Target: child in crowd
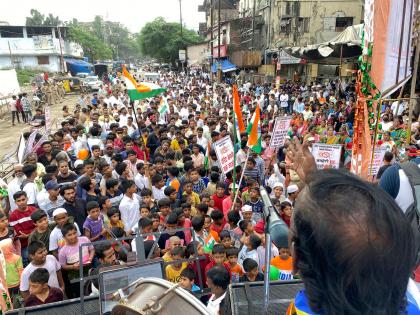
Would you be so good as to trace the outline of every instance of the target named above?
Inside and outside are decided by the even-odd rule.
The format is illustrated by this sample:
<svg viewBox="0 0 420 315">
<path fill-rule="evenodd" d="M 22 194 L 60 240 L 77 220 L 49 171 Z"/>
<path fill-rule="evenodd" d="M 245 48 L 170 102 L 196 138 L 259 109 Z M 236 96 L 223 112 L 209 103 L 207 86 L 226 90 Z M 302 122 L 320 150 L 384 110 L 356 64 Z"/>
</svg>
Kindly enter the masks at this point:
<svg viewBox="0 0 420 315">
<path fill-rule="evenodd" d="M 276 267 L 280 272 L 279 280 L 292 280 L 293 278 L 293 273 L 292 275 L 293 267 L 293 258 L 290 256 L 288 248 L 280 247 L 279 250 L 279 255 L 271 259 L 270 264 L 272 266 Z"/>
<path fill-rule="evenodd" d="M 109 209 L 110 209 L 114 206 L 113 205 L 110 199 L 106 196 L 99 196 L 98 202 L 100 207 L 100 217 L 102 217 L 102 219 L 104 227 L 109 226 L 109 219 L 107 214 Z"/>
<path fill-rule="evenodd" d="M 66 295 L 70 298 L 76 298 L 80 297 L 79 282 L 71 283 L 71 280 L 77 279 L 79 278 L 80 264 L 82 264 L 83 273 L 84 277 L 88 275 L 88 271 L 91 266 L 91 263 L 94 257 L 95 252 L 92 245 L 86 246 L 82 246 L 82 261 L 79 260 L 79 247 L 82 245 L 90 242 L 88 238 L 83 236 L 78 236 L 76 228 L 74 224 L 68 223 L 63 226 L 61 230 L 65 240 L 65 245 L 60 250 L 58 254 L 58 259 L 63 269 L 66 273 L 67 278 L 69 281 L 66 285 Z"/>
<path fill-rule="evenodd" d="M 259 236 L 254 233 L 253 233 L 251 234 L 245 238 L 244 245 L 241 250 L 238 256 L 238 263 L 243 266 L 243 261 L 247 258 L 251 258 L 258 263 L 259 259 L 257 249 L 261 244 L 262 242 Z"/>
<path fill-rule="evenodd" d="M 86 206 L 88 215 L 85 221 L 83 226 L 84 234 L 91 242 L 93 242 L 105 239 L 107 232 L 104 227 L 103 218 L 102 219 L 99 203 L 95 201 L 89 201 Z"/>
<path fill-rule="evenodd" d="M 158 212 L 159 210 L 152 196 L 153 194 L 151 190 L 147 188 L 144 188 L 141 192 L 140 194 L 142 203 L 148 205 L 152 213 Z"/>
<path fill-rule="evenodd" d="M 240 241 L 243 245 L 245 242 L 246 237 L 247 237 L 254 232 L 254 228 L 253 225 L 250 220 L 245 219 L 239 222 L 239 227 L 242 233 L 242 235 Z"/>
<path fill-rule="evenodd" d="M 191 180 L 187 180 L 184 182 L 183 189 L 183 196 L 184 196 L 188 199 L 189 197 L 190 202 L 192 207 L 194 207 L 200 203 L 200 199 L 198 193 L 197 194 L 194 190 L 193 192 L 193 184 Z"/>
<path fill-rule="evenodd" d="M 197 214 L 195 215 L 199 215 L 203 216 L 207 215 L 209 211 L 207 210 L 209 209 L 207 205 L 208 204 L 202 203 L 201 203 L 196 206 Z"/>
<path fill-rule="evenodd" d="M 77 235 L 81 236 L 78 225 L 72 222 L 73 218 L 69 217 L 66 210 L 63 208 L 59 208 L 53 211 L 53 217 L 56 224 L 50 235 L 49 246 L 49 251 L 58 259 L 58 251 L 65 245 L 65 241 L 61 230 L 62 230 L 63 226 L 69 223 L 73 223 L 77 231 Z"/>
<path fill-rule="evenodd" d="M 147 204 L 141 203 L 140 206 L 140 217 L 143 218 L 150 218 L 151 216 L 151 212 L 150 208 Z"/>
<path fill-rule="evenodd" d="M 166 197 L 169 198 L 170 202 L 170 206 L 172 210 L 178 207 L 179 207 L 180 201 L 178 198 L 178 192 L 175 188 L 171 186 L 167 186 L 164 191 Z"/>
<path fill-rule="evenodd" d="M 204 252 L 203 245 L 197 241 L 193 241 L 186 246 L 186 257 L 190 258 L 203 257 L 203 259 L 199 259 L 200 270 L 199 270 L 195 261 L 189 262 L 188 268 L 194 270 L 195 276 L 195 283 L 200 286 L 200 281 L 199 272 L 201 272 L 201 279 L 203 288 L 207 287 L 206 282 L 206 274 L 205 270 L 207 265 L 210 263 L 211 259 L 210 255 Z"/>
<path fill-rule="evenodd" d="M 115 227 L 121 228 L 124 230 L 125 227 L 124 224 L 120 218 L 120 213 L 118 208 L 116 207 L 112 207 L 107 211 L 107 215 L 109 219 L 109 224 L 108 229 L 117 228 Z M 107 240 L 108 239 L 112 238 L 111 237 L 108 232 L 106 235 Z M 124 235 L 125 237 L 125 232 Z"/>
<path fill-rule="evenodd" d="M 118 180 L 119 179 L 111 178 L 107 180 L 106 181 L 106 197 L 108 197 L 113 207 L 118 207 L 123 197 L 123 193 L 122 192 L 119 188 L 120 184 Z"/>
<path fill-rule="evenodd" d="M 223 230 L 219 233 L 219 237 L 222 245 L 227 249 L 231 247 L 232 247 L 232 241 L 230 233 L 228 230 Z"/>
<path fill-rule="evenodd" d="M 182 208 L 177 208 L 179 209 L 173 210 L 177 213 L 178 217 L 178 225 L 180 228 L 184 228 L 185 242 L 188 244 L 191 240 L 192 236 L 191 235 L 191 231 L 190 229 L 192 225 L 190 220 L 185 217 L 184 211 L 185 209 L 187 213 L 191 211 L 190 205 L 188 203 L 184 203 Z"/>
<path fill-rule="evenodd" d="M 238 211 L 233 210 L 229 212 L 227 217 L 228 221 L 228 223 L 226 224 L 224 229 L 226 229 L 229 231 L 233 245 L 234 246 L 238 248 L 241 246 L 240 240 L 242 236 L 243 233 L 239 227 L 238 224 L 241 220 L 240 215 Z"/>
<path fill-rule="evenodd" d="M 211 230 L 215 231 L 218 235 L 222 231 L 226 223 L 226 221 L 224 217 L 223 212 L 218 210 L 216 210 L 212 212 L 210 216 L 212 220 L 212 223 L 210 229 Z"/>
<path fill-rule="evenodd" d="M 157 213 L 152 213 L 151 217 L 152 221 L 152 232 L 160 232 L 161 228 L 160 219 L 160 215 Z"/>
<path fill-rule="evenodd" d="M 226 251 L 225 247 L 221 244 L 215 244 L 212 249 L 211 259 L 210 263 L 206 266 L 206 270 L 205 268 L 206 273 L 212 268 L 217 265 L 222 266 L 224 266 L 230 276 L 230 267 L 229 265 L 226 261 Z"/>
<path fill-rule="evenodd" d="M 28 242 L 30 244 L 34 241 L 40 241 L 44 243 L 46 246 L 48 252 L 49 250 L 49 245 L 50 235 L 53 229 L 52 225 L 49 225 L 48 218 L 47 214 L 42 210 L 38 210 L 33 213 L 32 212 L 31 218 L 35 225 L 35 228 L 33 232 L 29 235 Z"/>
<path fill-rule="evenodd" d="M 175 213 L 171 213 L 167 216 L 165 224 L 166 222 L 166 228 L 164 232 L 160 235 L 158 242 L 159 246 L 164 254 L 168 250 L 169 242 L 166 241 L 168 241 L 170 237 L 175 235 L 185 242 L 185 236 L 183 231 L 173 231 L 173 230 L 178 228 L 178 215 Z"/>
<path fill-rule="evenodd" d="M 199 172 L 197 168 L 195 168 L 191 170 L 190 175 L 190 179 L 192 183 L 192 189 L 197 195 L 198 193 L 197 198 L 200 193 L 202 193 L 206 188 L 206 186 L 204 182 L 201 178 L 199 174 Z"/>
<path fill-rule="evenodd" d="M 194 282 L 195 277 L 195 273 L 193 269 L 187 267 L 181 271 L 179 282 L 181 287 L 186 290 L 192 293 L 200 291 L 200 287 L 197 286 Z"/>
<path fill-rule="evenodd" d="M 24 269 L 21 276 L 20 283 L 20 292 L 23 299 L 29 296 L 29 278 L 33 271 L 39 268 L 44 268 L 48 270 L 49 274 L 48 284 L 50 287 L 59 288 L 63 293 L 65 288 L 63 278 L 61 272 L 61 267 L 59 263 L 53 255 L 49 255 L 45 246 L 41 241 L 33 241 L 28 247 L 28 254 L 31 261 Z"/>
<path fill-rule="evenodd" d="M 213 205 L 214 203 L 212 198 L 210 194 L 205 192 L 200 195 L 201 204 L 203 204 L 207 206 L 207 211 L 208 212 L 204 213 L 210 215 L 213 210 L 214 210 Z"/>
<path fill-rule="evenodd" d="M 187 262 L 175 262 L 166 266 L 165 273 L 166 271 L 166 279 L 171 282 L 176 283 L 178 283 L 181 275 L 182 270 L 186 268 L 187 266 Z M 185 257 L 185 249 L 180 246 L 176 246 L 178 247 L 174 247 L 171 251 L 171 254 L 172 260 L 177 260 L 184 259 Z"/>
<path fill-rule="evenodd" d="M 168 241 L 168 246 L 167 251 L 162 257 L 162 259 L 166 262 L 173 260 L 171 252 L 173 248 L 177 247 L 182 246 L 182 244 L 181 239 L 177 236 L 171 236 Z"/>
<path fill-rule="evenodd" d="M 25 300 L 25 307 L 28 307 L 42 305 L 50 303 L 62 301 L 64 297 L 63 291 L 55 287 L 50 287 L 48 283 L 50 275 L 48 270 L 44 268 L 38 268 L 32 272 L 29 278 L 29 290 L 30 294 Z"/>
<path fill-rule="evenodd" d="M 212 198 L 215 210 L 223 211 L 223 200 L 227 197 L 225 194 L 225 185 L 222 183 L 218 183 L 216 186 L 216 193 L 212 195 Z"/>
<path fill-rule="evenodd" d="M 252 206 L 248 205 L 244 205 L 241 209 L 242 214 L 242 218 L 251 222 L 254 227 L 257 221 L 253 220 L 253 213 Z"/>
<path fill-rule="evenodd" d="M 260 198 L 260 193 L 258 188 L 254 187 L 253 186 L 250 190 L 250 200 L 245 203 L 247 205 L 251 205 L 253 214 L 252 219 L 256 222 L 263 218 L 262 217 L 264 204 Z"/>
<path fill-rule="evenodd" d="M 204 227 L 203 225 L 204 233 L 206 233 L 208 235 L 210 233 L 210 229 L 212 222 L 212 220 L 210 216 L 209 215 L 205 215 L 204 218 Z"/>
<path fill-rule="evenodd" d="M 231 279 L 232 283 L 236 283 L 239 282 L 240 277 L 242 277 L 244 273 L 242 268 L 238 263 L 238 256 L 239 252 L 238 248 L 234 247 L 231 247 L 226 249 L 226 254 L 230 269 L 231 273 Z"/>
<path fill-rule="evenodd" d="M 243 268 L 245 272 L 245 276 L 244 274 L 240 279 L 240 282 L 246 282 L 263 281 L 264 279 L 264 275 L 260 272 L 258 270 L 258 263 L 254 260 L 251 258 L 246 258 L 243 262 Z"/>
<path fill-rule="evenodd" d="M 8 218 L 6 214 L 0 211 L 0 241 L 6 239 L 12 239 L 14 243 L 16 253 L 20 253 L 20 243 L 19 239 L 16 235 L 16 234 L 14 230 L 9 224 Z M 42 211 L 41 211 L 41 212 L 45 213 Z M 31 217 L 32 219 L 32 214 Z"/>
<path fill-rule="evenodd" d="M 220 177 L 219 173 L 215 172 L 211 172 L 210 176 L 210 180 L 207 186 L 206 192 L 210 195 L 212 195 L 216 193 L 216 188 L 217 184 L 219 181 Z"/>
<path fill-rule="evenodd" d="M 162 199 L 158 201 L 158 204 L 160 216 L 160 221 L 163 225 L 165 222 L 167 217 L 171 211 L 170 204 L 170 200 L 167 198 L 162 198 Z"/>
<path fill-rule="evenodd" d="M 6 269 L 5 275 L 6 279 L 6 283 L 9 291 L 10 296 L 13 297 L 17 296 L 19 292 L 19 287 L 21 275 L 23 270 L 23 266 L 22 257 L 14 252 L 13 239 L 5 239 L 0 241 L 0 248 L 3 255 Z"/>
<path fill-rule="evenodd" d="M 285 201 L 280 204 L 281 214 L 281 216 L 283 220 L 287 225 L 290 229 L 290 221 L 292 216 L 293 210 L 292 205 L 287 201 Z"/>
</svg>

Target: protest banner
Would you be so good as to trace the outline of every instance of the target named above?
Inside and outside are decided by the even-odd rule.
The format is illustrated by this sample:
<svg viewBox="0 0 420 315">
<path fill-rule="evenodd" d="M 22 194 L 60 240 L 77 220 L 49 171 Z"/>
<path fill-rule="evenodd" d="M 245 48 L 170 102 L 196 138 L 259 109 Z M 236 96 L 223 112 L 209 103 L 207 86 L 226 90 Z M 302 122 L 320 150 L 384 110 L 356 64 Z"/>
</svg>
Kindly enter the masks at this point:
<svg viewBox="0 0 420 315">
<path fill-rule="evenodd" d="M 278 148 L 284 145 L 285 139 L 286 139 L 288 130 L 290 125 L 291 119 L 290 117 L 277 117 L 275 121 L 273 129 L 270 143 L 269 147 L 272 148 Z"/>
<path fill-rule="evenodd" d="M 338 170 L 341 155 L 342 145 L 331 145 L 319 143 L 313 144 L 312 153 L 315 159 L 316 164 L 318 169 L 334 168 Z"/>
<path fill-rule="evenodd" d="M 378 173 L 380 167 L 382 166 L 383 162 L 384 155 L 387 150 L 387 148 L 385 147 L 376 147 L 374 151 L 374 155 L 372 163 L 369 164 L 369 175 L 372 176 L 376 176 Z"/>
<path fill-rule="evenodd" d="M 22 156 L 22 161 L 25 159 L 28 154 L 32 152 L 32 148 L 33 148 L 35 142 L 35 138 L 37 134 L 37 130 L 34 130 L 30 135 L 28 138 L 23 155 Z"/>
<path fill-rule="evenodd" d="M 51 128 L 52 124 L 51 117 L 50 106 L 46 105 L 44 110 L 45 112 L 45 125 L 46 131 L 49 131 Z"/>
<path fill-rule="evenodd" d="M 231 136 L 225 136 L 225 137 L 219 140 L 214 143 L 214 149 L 216 153 L 219 162 L 222 170 L 224 174 L 226 174 L 234 168 L 234 150 L 232 141 L 230 137 Z"/>
</svg>

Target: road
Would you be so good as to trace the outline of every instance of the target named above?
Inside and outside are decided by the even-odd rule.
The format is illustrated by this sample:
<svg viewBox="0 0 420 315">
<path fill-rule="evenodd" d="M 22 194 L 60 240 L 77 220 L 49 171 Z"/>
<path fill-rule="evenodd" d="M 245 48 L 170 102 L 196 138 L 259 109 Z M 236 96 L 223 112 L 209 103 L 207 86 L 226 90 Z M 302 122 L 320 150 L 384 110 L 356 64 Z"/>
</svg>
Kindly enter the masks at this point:
<svg viewBox="0 0 420 315">
<path fill-rule="evenodd" d="M 2 135 L 0 138 L 0 159 L 3 159 L 4 156 L 16 150 L 18 145 L 21 133 L 32 130 L 30 125 L 24 124 L 21 120 L 20 124 L 15 121 L 15 126 L 12 126 L 12 116 L 10 111 L 4 118 L 0 120 L 0 135 Z M 78 95 L 66 95 L 62 103 L 55 104 L 51 106 L 51 115 L 53 120 L 53 124 L 52 129 L 55 130 L 61 126 L 57 125 L 55 123 L 61 121 L 62 115 L 62 106 L 67 105 L 71 111 L 75 106 Z M 33 109 L 33 114 L 35 112 Z"/>
</svg>

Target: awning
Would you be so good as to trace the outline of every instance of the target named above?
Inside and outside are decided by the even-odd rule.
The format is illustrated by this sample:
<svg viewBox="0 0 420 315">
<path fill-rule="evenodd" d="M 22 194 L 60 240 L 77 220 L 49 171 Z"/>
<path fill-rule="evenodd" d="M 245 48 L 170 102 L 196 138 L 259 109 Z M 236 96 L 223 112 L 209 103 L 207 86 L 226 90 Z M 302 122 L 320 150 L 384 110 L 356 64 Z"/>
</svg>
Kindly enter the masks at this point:
<svg viewBox="0 0 420 315">
<path fill-rule="evenodd" d="M 65 58 L 65 61 L 69 70 L 73 75 L 77 73 L 90 73 L 93 66 L 93 65 L 83 60 L 70 58 Z"/>
<path fill-rule="evenodd" d="M 311 60 L 318 60 L 328 58 L 352 58 L 360 56 L 362 52 L 361 49 L 361 41 L 363 28 L 363 24 L 349 26 L 341 33 L 334 38 L 327 42 L 299 47 L 289 47 L 283 48 L 287 53 L 295 57 Z"/>
<path fill-rule="evenodd" d="M 236 65 L 235 65 L 228 60 L 226 59 L 220 61 L 223 74 L 224 73 L 234 71 L 237 69 Z M 218 66 L 218 62 L 216 61 L 212 66 L 212 72 L 215 73 L 217 72 Z"/>
</svg>

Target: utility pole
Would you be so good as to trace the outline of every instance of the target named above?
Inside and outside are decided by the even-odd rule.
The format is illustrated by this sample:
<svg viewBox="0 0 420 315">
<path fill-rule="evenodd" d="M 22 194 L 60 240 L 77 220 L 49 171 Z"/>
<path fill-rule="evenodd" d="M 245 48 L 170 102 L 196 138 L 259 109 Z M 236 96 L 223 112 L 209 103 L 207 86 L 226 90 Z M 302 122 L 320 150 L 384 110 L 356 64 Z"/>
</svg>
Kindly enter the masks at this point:
<svg viewBox="0 0 420 315">
<path fill-rule="evenodd" d="M 179 6 L 180 22 L 180 27 L 181 27 L 180 29 L 181 39 L 183 39 L 183 27 L 182 22 L 183 24 L 182 19 L 182 0 L 179 0 Z"/>
<path fill-rule="evenodd" d="M 15 65 L 13 60 L 12 53 L 10 45 L 10 41 L 8 41 L 9 54 L 10 58 L 11 65 L 14 69 L 15 67 Z"/>
<path fill-rule="evenodd" d="M 217 75 L 218 83 L 222 82 L 221 81 L 221 74 L 222 72 L 220 58 L 221 58 L 220 54 L 221 56 L 221 0 L 218 0 L 218 71 Z"/>
<path fill-rule="evenodd" d="M 213 26 L 214 22 L 213 15 L 214 11 L 213 4 L 214 6 L 213 0 L 210 0 L 210 28 L 211 32 L 210 37 L 210 46 L 211 56 L 210 71 L 211 79 L 213 83 L 213 73 L 212 69 L 214 61 L 213 53 L 214 45 L 213 41 L 214 41 L 213 31 L 214 25 Z"/>
<path fill-rule="evenodd" d="M 256 5 L 256 0 L 254 0 L 253 3 L 252 21 L 252 40 L 251 49 L 254 50 L 255 50 L 254 43 L 254 39 L 255 25 L 255 21 Z"/>
<path fill-rule="evenodd" d="M 57 26 L 58 35 L 59 39 L 60 55 L 60 60 L 61 72 L 65 72 L 64 62 L 62 46 L 62 41 L 61 32 L 59 26 Z M 92 61 L 93 63 L 93 60 Z"/>
</svg>

